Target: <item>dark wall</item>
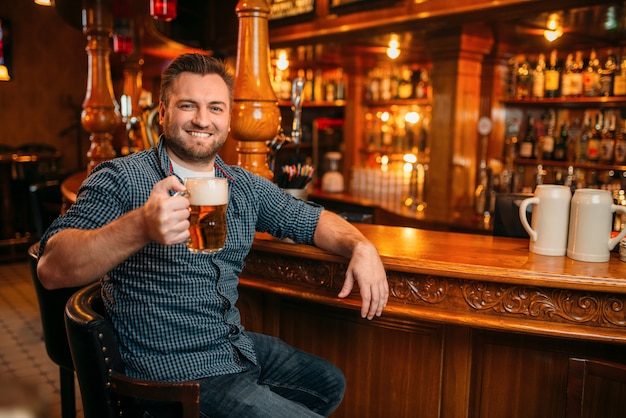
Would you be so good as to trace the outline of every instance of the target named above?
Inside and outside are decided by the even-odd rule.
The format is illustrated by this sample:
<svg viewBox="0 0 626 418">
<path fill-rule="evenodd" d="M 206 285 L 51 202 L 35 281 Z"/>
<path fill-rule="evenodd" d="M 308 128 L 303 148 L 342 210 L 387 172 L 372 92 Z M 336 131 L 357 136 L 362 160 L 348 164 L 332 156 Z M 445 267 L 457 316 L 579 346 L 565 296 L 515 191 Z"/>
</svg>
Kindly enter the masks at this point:
<svg viewBox="0 0 626 418">
<path fill-rule="evenodd" d="M 60 165 L 61 171 L 72 171 L 86 167 L 86 153 L 89 147 L 88 134 L 78 131 L 81 106 L 85 96 L 87 75 L 86 39 L 80 30 L 70 26 L 61 19 L 54 8 L 38 6 L 32 0 L 0 1 L 0 18 L 10 22 L 11 59 L 13 78 L 7 82 L 0 82 L 0 144 L 13 147 L 32 142 L 54 145 L 63 155 Z"/>
</svg>

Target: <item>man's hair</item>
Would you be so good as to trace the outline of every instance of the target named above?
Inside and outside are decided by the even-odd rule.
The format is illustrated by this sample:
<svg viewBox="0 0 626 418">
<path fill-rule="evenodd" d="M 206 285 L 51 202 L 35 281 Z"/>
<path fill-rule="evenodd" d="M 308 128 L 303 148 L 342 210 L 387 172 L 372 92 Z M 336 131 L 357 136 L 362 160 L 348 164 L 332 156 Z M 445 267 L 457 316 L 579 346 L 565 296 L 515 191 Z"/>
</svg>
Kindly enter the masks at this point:
<svg viewBox="0 0 626 418">
<path fill-rule="evenodd" d="M 225 65 L 224 62 L 214 57 L 199 53 L 187 53 L 176 57 L 164 71 L 161 78 L 160 94 L 159 101 L 167 105 L 172 84 L 179 74 L 186 72 L 203 75 L 210 74 L 216 74 L 220 76 L 226 84 L 229 91 L 230 101 L 232 106 L 234 87 L 234 78 Z"/>
</svg>

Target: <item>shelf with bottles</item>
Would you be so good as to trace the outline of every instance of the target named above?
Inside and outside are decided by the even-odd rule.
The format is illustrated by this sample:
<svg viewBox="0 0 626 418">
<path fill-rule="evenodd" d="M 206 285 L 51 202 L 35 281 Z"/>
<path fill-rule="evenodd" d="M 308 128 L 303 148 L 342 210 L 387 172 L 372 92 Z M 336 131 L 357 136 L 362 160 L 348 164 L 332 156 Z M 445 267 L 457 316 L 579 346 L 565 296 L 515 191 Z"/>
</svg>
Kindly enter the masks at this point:
<svg viewBox="0 0 626 418">
<path fill-rule="evenodd" d="M 271 60 L 271 80 L 273 88 L 281 106 L 291 105 L 292 89 L 292 83 L 298 78 L 303 80 L 302 101 L 302 106 L 345 106 L 347 77 L 339 61 L 339 56 L 328 46 L 320 44 L 316 45 L 305 45 L 294 48 L 270 50 Z"/>
<path fill-rule="evenodd" d="M 573 167 L 574 169 L 591 170 L 607 170 L 622 171 L 626 172 L 626 163 L 618 165 L 610 163 L 575 162 L 550 160 L 545 160 L 534 158 L 514 158 L 514 164 L 518 166 L 531 166 L 536 167 L 541 164 L 544 167 L 566 168 Z"/>
<path fill-rule="evenodd" d="M 571 183 L 575 180 L 576 187 L 595 187 L 612 188 L 615 183 L 624 184 L 623 173 L 626 173 L 626 113 L 618 109 L 600 109 L 594 108 L 572 109 L 557 109 L 549 107 L 545 108 L 507 109 L 507 131 L 505 141 L 504 165 L 506 173 L 515 173 L 514 186 L 507 188 L 512 191 L 531 191 L 541 178 L 544 183 Z"/>
<path fill-rule="evenodd" d="M 510 59 L 505 103 L 513 102 L 517 104 L 547 101 L 552 104 L 561 104 L 565 106 L 584 106 L 588 104 L 619 106 L 626 102 L 626 51 L 617 46 L 598 49 L 567 51 L 558 51 L 554 49 L 547 53 L 540 52 L 534 56 L 530 55 L 518 55 Z"/>
<path fill-rule="evenodd" d="M 583 108 L 596 107 L 602 109 L 626 107 L 626 96 L 604 96 L 600 97 L 568 97 L 548 98 L 536 99 L 532 98 L 520 99 L 511 98 L 499 101 L 504 105 L 509 106 L 532 107 L 547 107 L 570 108 Z"/>
<path fill-rule="evenodd" d="M 346 100 L 336 100 L 332 101 L 304 101 L 302 104 L 302 108 L 341 108 L 346 106 Z M 279 107 L 291 107 L 292 105 L 291 101 L 285 100 L 279 100 L 278 103 Z"/>
<path fill-rule="evenodd" d="M 366 106 L 389 106 L 395 104 L 403 105 L 414 104 L 423 105 L 430 104 L 432 97 L 432 90 L 430 80 L 430 70 L 429 66 L 416 63 L 410 64 L 394 65 L 390 63 L 382 63 L 373 68 L 367 73 L 365 89 L 364 88 L 365 96 L 363 102 Z"/>
<path fill-rule="evenodd" d="M 403 155 L 408 153 L 419 154 L 427 154 L 430 147 L 430 125 L 432 108 L 429 102 L 415 101 L 404 101 L 399 104 L 394 103 L 376 104 L 365 109 L 362 148 L 363 163 L 372 156 L 379 155 Z"/>
</svg>

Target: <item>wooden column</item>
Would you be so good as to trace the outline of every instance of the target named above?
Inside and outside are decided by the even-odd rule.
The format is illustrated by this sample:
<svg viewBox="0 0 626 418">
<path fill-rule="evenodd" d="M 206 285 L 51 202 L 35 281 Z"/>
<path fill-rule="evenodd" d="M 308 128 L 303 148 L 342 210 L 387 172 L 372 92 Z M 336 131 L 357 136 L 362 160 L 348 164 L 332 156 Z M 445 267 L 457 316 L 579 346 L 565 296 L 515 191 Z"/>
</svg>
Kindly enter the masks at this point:
<svg viewBox="0 0 626 418">
<path fill-rule="evenodd" d="M 113 29 L 112 0 L 84 0 L 82 14 L 83 31 L 87 38 L 88 75 L 86 96 L 82 106 L 81 122 L 83 126 L 90 134 L 90 148 L 87 153 L 88 161 L 87 170 L 90 171 L 101 162 L 115 157 L 115 152 L 112 145 L 113 134 L 121 123 L 121 117 L 118 105 L 114 97 L 109 57 L 111 52 L 111 40 Z"/>
<path fill-rule="evenodd" d="M 267 161 L 268 150 L 266 143 L 277 135 L 280 127 L 281 117 L 277 99 L 271 85 L 269 74 L 269 51 L 268 20 L 270 9 L 267 0 L 240 0 L 236 7 L 236 12 L 239 20 L 238 43 L 236 63 L 234 101 L 231 123 L 231 136 L 238 141 L 238 165 L 271 180 L 273 176 Z"/>
<path fill-rule="evenodd" d="M 123 94 L 128 96 L 131 107 L 131 113 L 122 120 L 126 126 L 126 144 L 129 148 L 130 153 L 150 148 L 147 138 L 144 137 L 144 130 L 142 116 L 142 110 L 140 107 L 140 98 L 142 90 L 142 69 L 143 61 L 135 52 L 124 59 L 123 80 Z"/>
<path fill-rule="evenodd" d="M 426 192 L 426 199 L 429 211 L 437 221 L 450 221 L 462 216 L 466 216 L 473 204 L 473 196 L 476 183 L 476 176 L 478 141 L 477 123 L 480 116 L 481 79 L 482 61 L 485 55 L 489 53 L 493 42 L 491 32 L 479 25 L 466 25 L 458 29 L 452 29 L 429 34 L 426 44 L 432 58 L 433 72 L 432 81 L 434 94 L 431 127 L 431 151 L 430 172 L 438 175 L 430 175 Z"/>
</svg>

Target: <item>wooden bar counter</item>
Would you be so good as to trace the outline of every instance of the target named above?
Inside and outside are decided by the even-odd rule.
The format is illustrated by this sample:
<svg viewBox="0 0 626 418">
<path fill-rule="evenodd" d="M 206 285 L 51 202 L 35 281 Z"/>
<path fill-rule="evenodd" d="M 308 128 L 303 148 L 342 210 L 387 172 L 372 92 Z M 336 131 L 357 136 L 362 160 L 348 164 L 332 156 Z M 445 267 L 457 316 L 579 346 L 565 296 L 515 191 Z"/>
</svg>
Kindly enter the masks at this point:
<svg viewBox="0 0 626 418">
<path fill-rule="evenodd" d="M 614 253 L 608 263 L 585 263 L 562 257 L 539 256 L 528 252 L 528 240 L 375 225 L 362 224 L 356 226 L 376 244 L 386 266 L 391 294 L 389 304 L 382 317 L 369 321 L 359 318 L 360 299 L 357 290 L 347 299 L 337 299 L 346 269 L 346 260 L 311 247 L 280 241 L 262 234 L 257 236 L 241 277 L 241 308 L 244 325 L 249 329 L 279 336 L 292 344 L 327 358 L 344 370 L 348 383 L 346 398 L 334 417 L 565 417 L 569 357 L 580 357 L 626 362 L 626 266 Z M 626 407 L 625 394 L 606 401 Z"/>
<path fill-rule="evenodd" d="M 348 261 L 313 247 L 281 241 L 258 233 L 240 278 L 240 306 L 243 324 L 250 330 L 277 336 L 291 344 L 330 360 L 344 371 L 347 381 L 346 399 L 332 417 L 361 418 L 562 418 L 566 417 L 569 358 L 591 358 L 626 363 L 626 265 L 613 253 L 608 263 L 585 263 L 562 257 L 539 256 L 529 252 L 527 239 L 505 238 L 486 235 L 367 224 L 355 224 L 377 246 L 386 268 L 390 287 L 390 301 L 382 317 L 369 321 L 360 318 L 360 297 L 357 289 L 346 299 L 338 299 Z M 594 392 L 600 412 L 590 417 L 621 417 L 626 408 L 626 387 L 622 386 Z M 62 189 L 66 205 L 72 204 L 85 173 L 79 173 L 65 180 Z M 617 414 L 604 413 L 606 406 Z"/>
</svg>

